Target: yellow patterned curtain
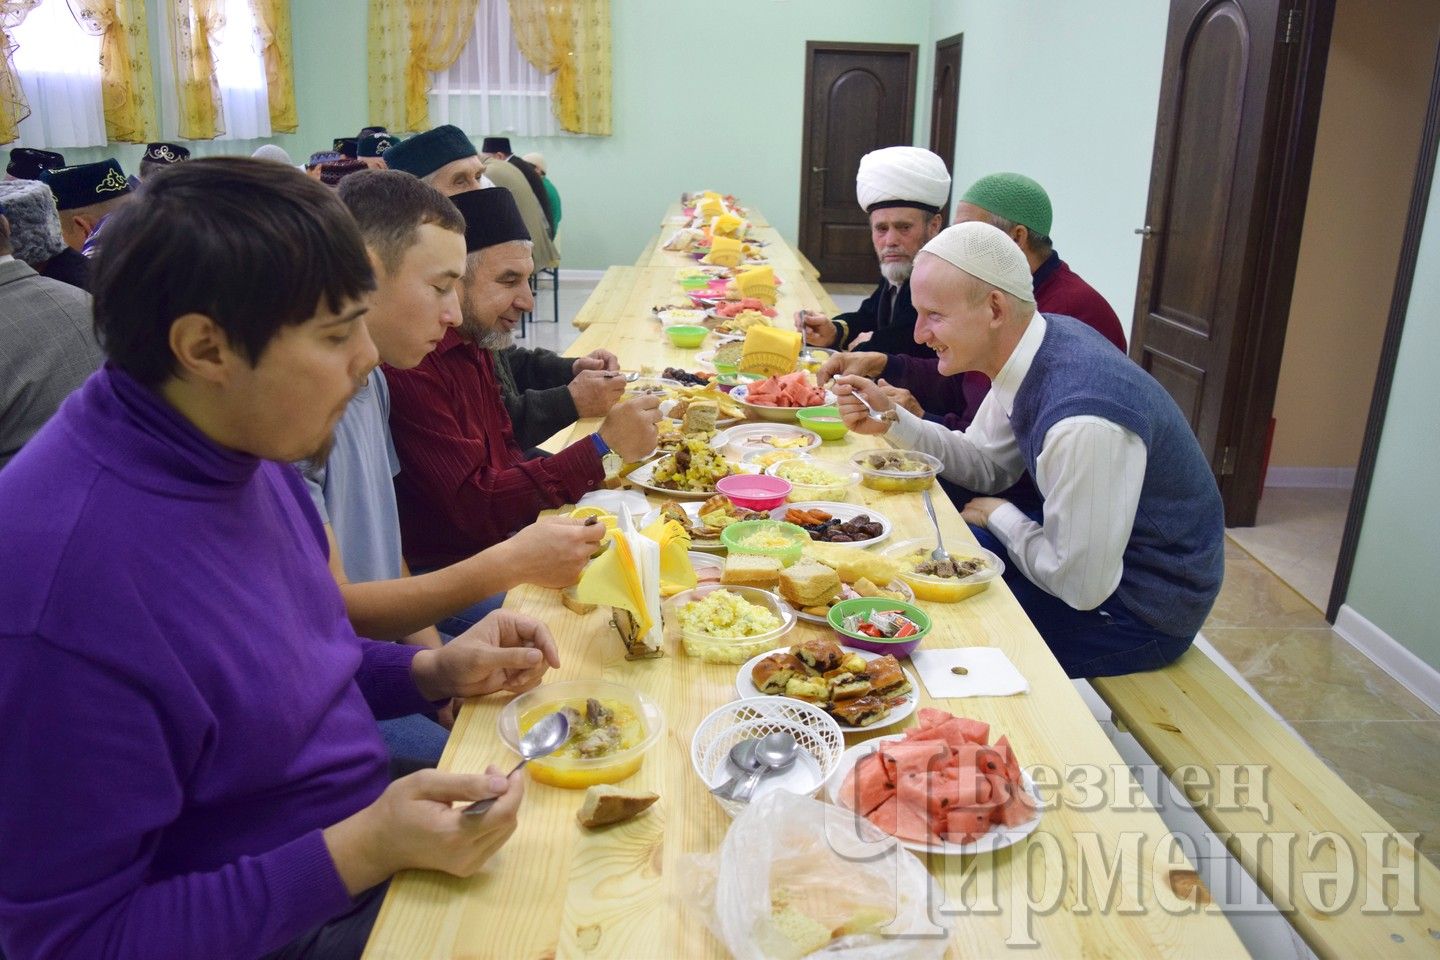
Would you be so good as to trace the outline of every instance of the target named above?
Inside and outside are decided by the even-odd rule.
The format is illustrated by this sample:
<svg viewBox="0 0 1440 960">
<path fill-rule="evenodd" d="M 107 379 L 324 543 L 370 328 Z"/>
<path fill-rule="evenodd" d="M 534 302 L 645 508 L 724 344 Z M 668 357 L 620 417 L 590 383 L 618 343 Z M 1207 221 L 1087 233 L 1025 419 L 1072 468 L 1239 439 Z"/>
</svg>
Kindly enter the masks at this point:
<svg viewBox="0 0 1440 960">
<path fill-rule="evenodd" d="M 270 121 L 272 132 L 295 132 L 298 127 L 298 115 L 295 103 L 290 0 L 249 0 L 257 26 L 266 72 Z"/>
<path fill-rule="evenodd" d="M 225 22 L 222 0 L 167 0 L 164 6 L 171 25 L 172 60 L 178 103 L 180 137 L 193 140 L 212 139 L 224 133 L 223 112 L 211 42 L 220 36 Z"/>
<path fill-rule="evenodd" d="M 102 37 L 101 59 L 103 105 L 108 140 L 142 144 L 156 137 L 157 125 L 149 56 L 149 43 L 144 0 L 68 0 L 71 10 L 86 32 Z"/>
<path fill-rule="evenodd" d="M 611 41 L 609 0 L 509 0 L 511 22 L 517 44 L 527 60 L 541 72 L 554 75 L 552 107 L 562 129 L 570 132 L 597 135 L 610 135 L 612 131 L 611 98 Z"/>
<path fill-rule="evenodd" d="M 369 122 L 385 125 L 394 130 L 418 131 L 430 128 L 427 96 L 432 72 L 448 69 L 457 60 L 467 41 L 474 21 L 478 0 L 371 0 L 369 15 Z"/>
<path fill-rule="evenodd" d="M 13 54 L 17 46 L 10 35 L 10 31 L 21 24 L 29 13 L 41 0 L 0 0 L 0 58 L 4 58 L 0 65 L 0 143 L 10 143 L 19 137 L 18 124 L 29 115 L 30 110 L 13 63 Z"/>
</svg>

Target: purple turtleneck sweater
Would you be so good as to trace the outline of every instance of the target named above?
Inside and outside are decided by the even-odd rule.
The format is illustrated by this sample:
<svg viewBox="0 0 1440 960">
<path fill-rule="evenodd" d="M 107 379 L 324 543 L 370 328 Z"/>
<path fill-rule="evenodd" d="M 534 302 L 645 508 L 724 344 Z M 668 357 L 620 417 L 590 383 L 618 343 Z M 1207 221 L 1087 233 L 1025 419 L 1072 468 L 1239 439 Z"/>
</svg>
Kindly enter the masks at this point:
<svg viewBox="0 0 1440 960">
<path fill-rule="evenodd" d="M 296 470 L 218 447 L 154 393 L 109 365 L 91 377 L 0 475 L 0 871 L 0 946 L 8 960 L 42 957 L 254 957 L 343 912 L 350 903 L 320 831 L 371 803 L 387 785 L 387 758 L 374 720 L 431 709 L 414 686 L 409 665 L 418 648 L 357 639 L 326 565 L 326 538 Z"/>
</svg>

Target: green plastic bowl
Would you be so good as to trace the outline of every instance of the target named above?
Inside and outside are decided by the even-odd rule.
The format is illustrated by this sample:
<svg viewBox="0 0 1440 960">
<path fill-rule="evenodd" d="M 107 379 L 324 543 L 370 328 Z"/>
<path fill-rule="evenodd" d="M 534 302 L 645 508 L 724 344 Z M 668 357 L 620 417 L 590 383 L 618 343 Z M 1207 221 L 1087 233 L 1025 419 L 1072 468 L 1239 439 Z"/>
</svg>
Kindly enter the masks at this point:
<svg viewBox="0 0 1440 960">
<path fill-rule="evenodd" d="M 788 566 L 799 560 L 806 545 L 810 543 L 809 533 L 798 525 L 772 520 L 750 520 L 731 524 L 722 530 L 721 541 L 730 553 L 777 557 L 783 566 Z M 771 530 L 779 533 L 790 541 L 790 546 L 780 548 L 747 546 L 742 542 L 751 535 L 766 530 Z"/>
<path fill-rule="evenodd" d="M 848 430 L 840 416 L 836 405 L 803 408 L 797 412 L 796 418 L 800 425 L 813 431 L 826 441 L 840 440 L 846 436 Z"/>
<path fill-rule="evenodd" d="M 682 348 L 697 348 L 702 344 L 709 332 L 705 326 L 681 324 L 666 327 L 665 332 L 674 346 Z"/>
<path fill-rule="evenodd" d="M 932 629 L 932 620 L 924 611 L 914 604 L 882 597 L 861 597 L 842 601 L 831 607 L 827 619 L 841 644 L 880 654 L 893 654 L 898 660 L 910 656 Z M 919 632 L 912 636 L 900 639 L 885 639 L 872 637 L 843 629 L 842 625 L 845 618 L 852 615 L 869 613 L 878 610 L 898 610 L 915 623 Z"/>
</svg>

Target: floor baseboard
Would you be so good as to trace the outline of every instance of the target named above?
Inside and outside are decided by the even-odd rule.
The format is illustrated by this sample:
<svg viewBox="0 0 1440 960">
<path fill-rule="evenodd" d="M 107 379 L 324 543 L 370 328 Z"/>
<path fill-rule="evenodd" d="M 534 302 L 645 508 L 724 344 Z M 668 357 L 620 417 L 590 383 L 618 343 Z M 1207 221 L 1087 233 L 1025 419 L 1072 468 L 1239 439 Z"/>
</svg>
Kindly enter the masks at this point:
<svg viewBox="0 0 1440 960">
<path fill-rule="evenodd" d="M 1440 672 L 1349 605 L 1342 603 L 1333 630 L 1432 709 L 1440 714 Z"/>
<path fill-rule="evenodd" d="M 1266 473 L 1265 486 L 1279 488 L 1353 488 L 1356 470 L 1352 467 L 1270 467 Z"/>
</svg>

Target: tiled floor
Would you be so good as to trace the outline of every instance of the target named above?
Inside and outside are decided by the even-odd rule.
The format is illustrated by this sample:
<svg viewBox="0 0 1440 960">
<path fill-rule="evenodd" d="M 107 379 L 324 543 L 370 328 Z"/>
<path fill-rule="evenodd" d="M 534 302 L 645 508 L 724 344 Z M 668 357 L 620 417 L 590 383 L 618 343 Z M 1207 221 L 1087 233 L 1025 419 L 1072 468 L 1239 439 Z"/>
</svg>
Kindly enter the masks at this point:
<svg viewBox="0 0 1440 960">
<path fill-rule="evenodd" d="M 1318 608 L 1324 609 L 1328 601 L 1350 499 L 1350 488 L 1287 488 L 1267 487 L 1262 495 L 1255 527 L 1230 529 L 1230 536 L 1262 563 Z"/>
<path fill-rule="evenodd" d="M 1440 768 L 1440 716 L 1334 632 L 1317 608 L 1233 541 L 1227 541 L 1225 585 L 1203 633 L 1253 687 L 1338 774 L 1400 832 L 1421 832 L 1420 851 L 1440 865 L 1440 780 L 1433 771 Z"/>
</svg>

